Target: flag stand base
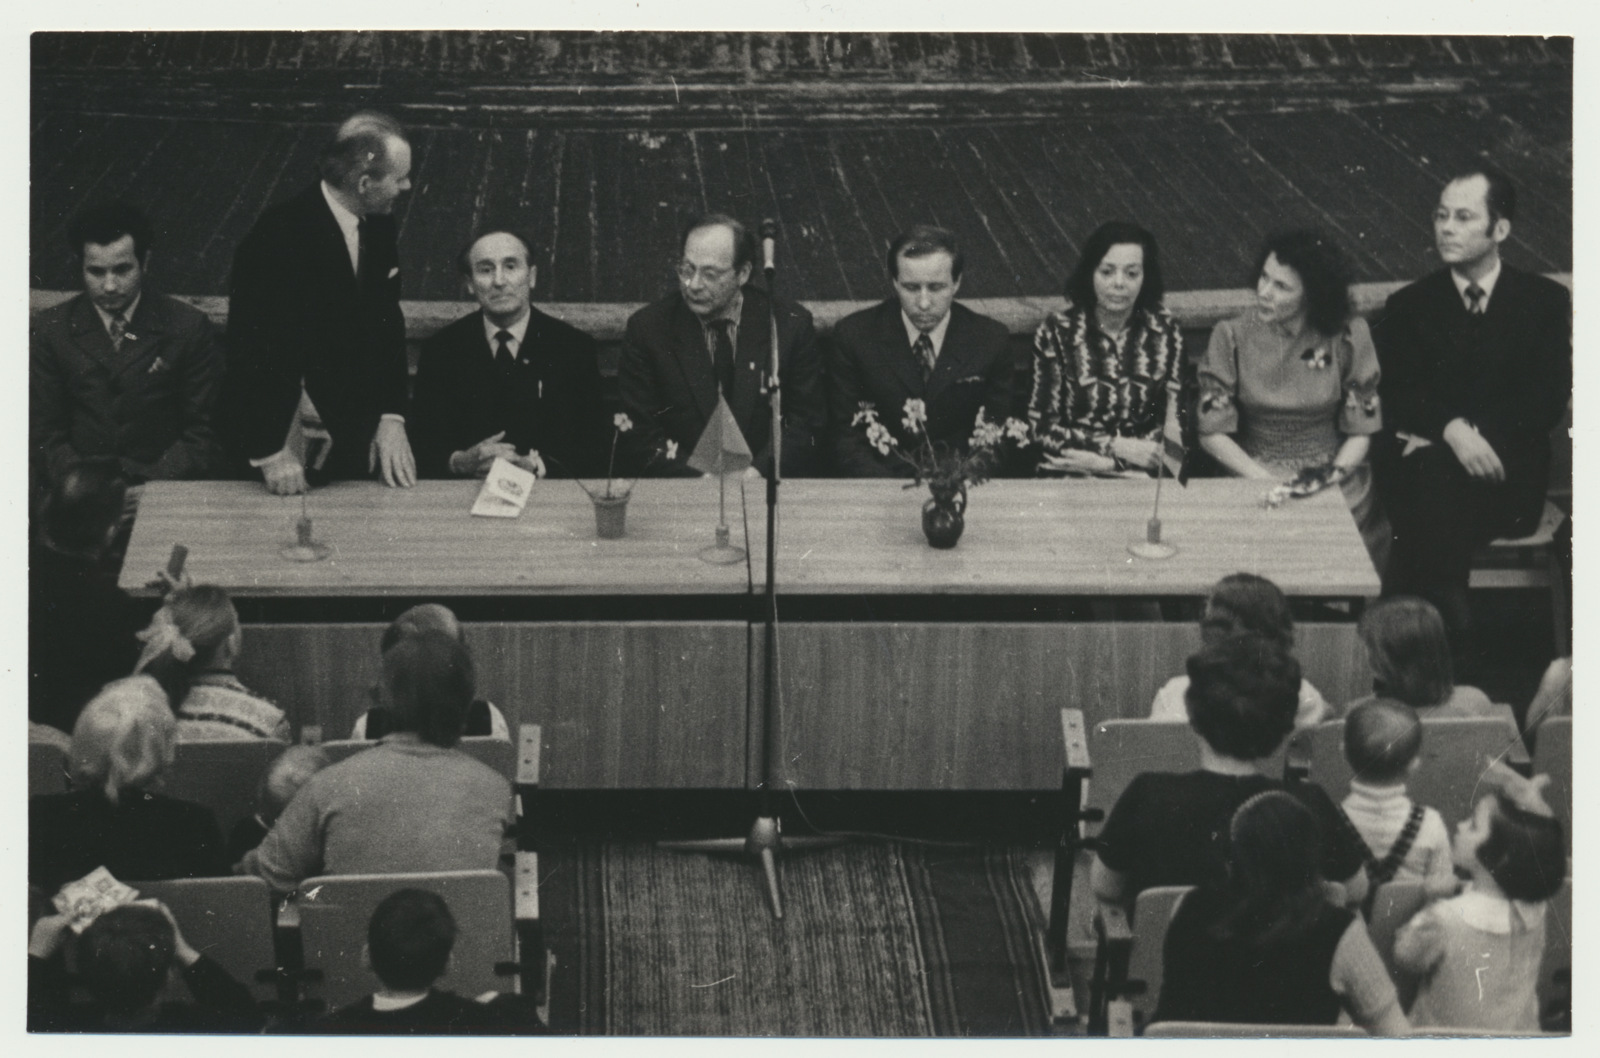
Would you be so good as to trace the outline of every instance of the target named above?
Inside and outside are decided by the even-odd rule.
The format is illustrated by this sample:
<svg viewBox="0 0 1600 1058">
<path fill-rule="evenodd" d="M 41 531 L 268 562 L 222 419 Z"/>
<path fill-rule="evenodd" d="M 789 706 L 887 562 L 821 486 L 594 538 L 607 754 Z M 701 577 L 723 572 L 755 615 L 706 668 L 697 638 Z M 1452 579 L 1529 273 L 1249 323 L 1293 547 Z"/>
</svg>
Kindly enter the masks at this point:
<svg viewBox="0 0 1600 1058">
<path fill-rule="evenodd" d="M 743 548 L 730 545 L 729 541 L 730 531 L 726 525 L 719 525 L 716 530 L 716 543 L 703 549 L 698 553 L 701 560 L 714 565 L 730 565 L 744 560 L 746 553 Z"/>
</svg>

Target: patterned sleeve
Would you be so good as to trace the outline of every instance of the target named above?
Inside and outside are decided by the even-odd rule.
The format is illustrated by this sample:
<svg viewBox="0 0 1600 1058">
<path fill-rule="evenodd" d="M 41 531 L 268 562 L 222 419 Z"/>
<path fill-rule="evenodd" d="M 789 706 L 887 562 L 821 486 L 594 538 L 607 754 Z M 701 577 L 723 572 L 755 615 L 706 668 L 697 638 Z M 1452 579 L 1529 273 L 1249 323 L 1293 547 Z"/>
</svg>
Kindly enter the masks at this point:
<svg viewBox="0 0 1600 1058">
<path fill-rule="evenodd" d="M 1034 347 L 1034 388 L 1029 404 L 1029 418 L 1046 456 L 1057 455 L 1068 449 L 1091 450 L 1104 454 L 1109 436 L 1086 430 L 1071 418 L 1077 399 L 1078 366 L 1076 348 L 1086 325 L 1087 315 L 1069 304 L 1065 310 L 1048 316 L 1036 333 Z"/>
<path fill-rule="evenodd" d="M 1238 356 L 1238 343 L 1233 320 L 1219 322 L 1212 330 L 1207 349 L 1199 366 L 1199 400 L 1197 409 L 1198 431 L 1201 435 L 1235 433 L 1238 429 L 1238 415 L 1236 401 L 1238 390 L 1237 360 Z"/>
<path fill-rule="evenodd" d="M 1172 458 L 1182 460 L 1181 443 L 1183 424 L 1181 417 L 1183 344 L 1181 328 L 1163 308 L 1147 313 L 1145 330 L 1138 339 L 1143 345 L 1143 354 L 1149 358 L 1148 369 L 1151 380 L 1150 403 L 1143 418 L 1148 420 L 1149 426 L 1138 434 L 1146 440 L 1158 440 L 1166 434 Z"/>
<path fill-rule="evenodd" d="M 1382 429 L 1382 415 L 1378 391 L 1380 371 L 1374 344 L 1366 321 L 1358 317 L 1350 321 L 1344 339 L 1338 342 L 1343 398 L 1338 421 L 1339 431 L 1345 435 L 1363 435 L 1377 433 Z"/>
</svg>

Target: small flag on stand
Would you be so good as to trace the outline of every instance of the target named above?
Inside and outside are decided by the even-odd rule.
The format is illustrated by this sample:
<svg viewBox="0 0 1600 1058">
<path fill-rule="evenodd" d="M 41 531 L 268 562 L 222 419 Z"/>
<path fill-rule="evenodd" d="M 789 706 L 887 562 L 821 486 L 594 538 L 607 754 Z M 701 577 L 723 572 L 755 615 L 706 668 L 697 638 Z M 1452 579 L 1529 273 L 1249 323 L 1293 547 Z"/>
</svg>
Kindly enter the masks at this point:
<svg viewBox="0 0 1600 1058">
<path fill-rule="evenodd" d="M 727 476 L 741 473 L 752 464 L 753 456 L 726 401 L 719 392 L 718 402 L 688 462 L 690 466 L 707 474 Z"/>
</svg>

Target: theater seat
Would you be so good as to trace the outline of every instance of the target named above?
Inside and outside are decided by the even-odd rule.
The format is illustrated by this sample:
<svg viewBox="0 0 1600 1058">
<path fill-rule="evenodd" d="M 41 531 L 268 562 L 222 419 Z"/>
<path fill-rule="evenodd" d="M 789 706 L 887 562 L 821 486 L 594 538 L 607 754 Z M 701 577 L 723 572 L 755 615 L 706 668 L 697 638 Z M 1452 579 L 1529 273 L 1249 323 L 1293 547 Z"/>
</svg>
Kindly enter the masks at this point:
<svg viewBox="0 0 1600 1058">
<path fill-rule="evenodd" d="M 1284 1039 L 1299 1038 L 1367 1038 L 1368 1034 L 1359 1027 L 1352 1025 L 1310 1025 L 1258 1024 L 1214 1022 L 1165 1021 L 1149 1025 L 1142 1034 L 1148 1038 L 1233 1039 L 1240 1038 Z"/>
<path fill-rule="evenodd" d="M 1570 716 L 1550 717 L 1539 725 L 1532 763 L 1532 773 L 1550 775 L 1551 781 L 1546 791 L 1547 800 L 1562 824 L 1568 855 L 1572 850 L 1572 720 Z"/>
<path fill-rule="evenodd" d="M 261 780 L 270 766 L 288 746 L 279 740 L 179 741 L 162 792 L 169 796 L 201 804 L 213 811 L 225 837 L 239 821 L 253 814 Z"/>
<path fill-rule="evenodd" d="M 1474 589 L 1546 589 L 1550 592 L 1556 656 L 1564 656 L 1570 653 L 1567 607 L 1568 591 L 1567 574 L 1554 543 L 1554 536 L 1567 516 L 1562 509 L 1547 499 L 1538 526 L 1525 537 L 1496 539 L 1475 558 L 1468 585 Z"/>
<path fill-rule="evenodd" d="M 455 748 L 479 761 L 502 775 L 510 782 L 517 782 L 519 744 L 507 740 L 485 737 L 460 738 Z M 321 743 L 321 748 L 327 752 L 331 763 L 337 763 L 357 753 L 377 745 L 375 741 L 364 740 L 337 740 Z"/>
<path fill-rule="evenodd" d="M 186 939 L 193 947 L 225 968 L 236 980 L 250 987 L 258 1002 L 269 1003 L 281 999 L 274 940 L 274 921 L 270 888 L 257 877 L 241 876 L 237 877 L 128 882 L 144 898 L 158 899 L 170 909 Z"/>
<path fill-rule="evenodd" d="M 1163 976 L 1163 958 L 1167 931 L 1181 900 L 1192 886 L 1149 887 L 1138 894 L 1131 923 L 1121 909 L 1102 905 L 1094 918 L 1098 944 L 1090 991 L 1089 1031 L 1093 1034 L 1133 1036 L 1149 1023 L 1158 1002 Z"/>
<path fill-rule="evenodd" d="M 29 741 L 29 798 L 68 792 L 70 786 L 68 776 L 68 755 L 65 749 L 53 743 Z"/>
</svg>

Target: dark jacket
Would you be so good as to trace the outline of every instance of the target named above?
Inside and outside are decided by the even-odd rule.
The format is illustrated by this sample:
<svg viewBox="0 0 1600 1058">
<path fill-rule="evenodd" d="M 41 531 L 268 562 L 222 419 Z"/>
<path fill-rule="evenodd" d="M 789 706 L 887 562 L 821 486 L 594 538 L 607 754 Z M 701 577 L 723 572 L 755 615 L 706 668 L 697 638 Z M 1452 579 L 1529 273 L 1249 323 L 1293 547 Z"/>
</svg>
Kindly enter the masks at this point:
<svg viewBox="0 0 1600 1058">
<path fill-rule="evenodd" d="M 418 1003 L 396 1011 L 374 1011 L 371 995 L 327 1015 L 312 1024 L 307 1031 L 315 1034 L 406 1035 L 461 1035 L 546 1034 L 531 1001 L 522 996 L 502 994 L 487 1002 L 480 1002 L 446 991 L 434 989 Z"/>
<path fill-rule="evenodd" d="M 233 979 L 222 966 L 203 955 L 181 972 L 193 1002 L 163 1002 L 145 1016 L 131 1022 L 108 1017 L 103 1007 L 91 1001 L 73 1000 L 72 983 L 59 958 L 46 960 L 28 957 L 28 1032 L 241 1033 L 257 1031 L 263 1019 L 248 988 Z"/>
<path fill-rule="evenodd" d="M 260 459 L 280 451 L 298 404 L 302 381 L 334 443 L 326 470 L 334 477 L 366 477 L 368 453 L 381 414 L 406 412 L 408 376 L 394 217 L 369 216 L 361 250 L 361 280 L 353 272 L 344 237 L 316 181 L 297 196 L 267 209 L 237 249 L 230 279 L 230 311 L 227 334 L 228 368 L 223 400 L 233 444 L 241 459 Z"/>
<path fill-rule="evenodd" d="M 1530 527 L 1542 509 L 1550 465 L 1549 433 L 1563 415 L 1571 394 L 1571 301 L 1566 288 L 1550 280 L 1503 264 L 1485 314 L 1477 320 L 1468 313 L 1447 269 L 1440 270 L 1393 293 L 1373 330 L 1382 373 L 1380 387 L 1387 442 L 1397 430 L 1439 442 L 1445 426 L 1458 416 L 1471 422 L 1495 450 L 1506 470 L 1506 496 L 1513 522 Z"/>
<path fill-rule="evenodd" d="M 222 454 L 211 421 L 224 370 L 221 349 L 209 320 L 199 311 L 175 299 L 145 289 L 128 326 L 122 350 L 117 352 L 91 300 L 83 293 L 38 315 L 30 325 L 30 445 L 37 469 L 53 480 L 79 457 L 115 456 L 131 481 L 201 477 L 217 468 Z"/>
<path fill-rule="evenodd" d="M 452 452 L 464 450 L 499 432 L 522 453 L 537 449 L 553 477 L 598 476 L 605 474 L 612 428 L 603 405 L 596 341 L 575 328 L 532 307 L 525 337 L 509 370 L 494 362 L 494 348 L 487 338 L 481 311 L 454 322 L 423 343 L 408 426 L 420 476 L 450 477 L 448 462 Z"/>
<path fill-rule="evenodd" d="M 1003 421 L 1011 410 L 1014 362 L 1008 347 L 1008 332 L 1002 324 L 954 302 L 942 346 L 932 376 L 924 382 L 921 365 L 908 340 L 898 300 L 892 298 L 843 319 L 834 328 L 829 340 L 830 426 L 837 469 L 849 476 L 909 476 L 911 468 L 892 455 L 882 456 L 867 443 L 865 428 L 851 424 L 863 401 L 872 403 L 881 422 L 894 433 L 906 452 L 921 442 L 913 441 L 901 425 L 905 401 L 914 398 L 924 400 L 928 417 L 926 428 L 929 439 L 965 450 L 980 407 L 990 421 Z"/>
<path fill-rule="evenodd" d="M 620 398 L 634 428 L 623 437 L 635 468 L 643 466 L 671 440 L 678 444 L 677 460 L 671 464 L 660 458 L 651 464 L 652 473 L 689 474 L 686 463 L 717 404 L 717 388 L 701 324 L 677 292 L 636 312 L 628 321 L 619 371 Z M 811 314 L 799 305 L 781 297 L 776 299 L 782 394 L 784 475 L 807 474 L 816 469 L 825 417 L 819 357 Z M 730 408 L 761 472 L 769 474 L 772 462 L 770 405 L 760 386 L 770 361 L 769 298 L 762 290 L 746 285 L 736 341 L 733 392 L 727 397 Z"/>
<path fill-rule="evenodd" d="M 118 880 L 132 882 L 227 875 L 229 870 L 220 829 L 210 810 L 190 802 L 136 790 L 125 791 L 115 806 L 98 789 L 83 789 L 29 800 L 29 882 L 49 893 L 103 865 Z"/>
</svg>

